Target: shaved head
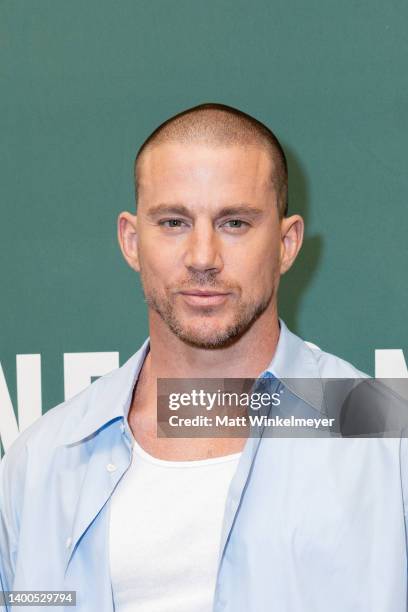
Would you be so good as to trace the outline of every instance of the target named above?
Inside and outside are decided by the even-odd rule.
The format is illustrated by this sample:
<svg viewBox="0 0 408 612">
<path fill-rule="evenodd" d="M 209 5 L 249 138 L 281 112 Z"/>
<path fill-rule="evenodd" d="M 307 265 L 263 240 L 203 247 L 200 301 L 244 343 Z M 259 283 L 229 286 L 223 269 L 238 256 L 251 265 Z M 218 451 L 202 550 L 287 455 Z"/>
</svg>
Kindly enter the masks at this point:
<svg viewBox="0 0 408 612">
<path fill-rule="evenodd" d="M 280 219 L 288 213 L 288 177 L 287 164 L 284 152 L 278 140 L 271 130 L 258 120 L 235 108 L 219 104 L 207 103 L 186 110 L 172 117 L 163 123 L 147 138 L 138 151 L 135 162 L 135 177 L 136 201 L 138 193 L 138 187 L 141 177 L 144 156 L 149 150 L 162 144 L 176 143 L 185 144 L 203 144 L 208 146 L 223 147 L 242 145 L 244 147 L 254 146 L 263 147 L 271 158 L 271 180 L 276 194 Z"/>
</svg>

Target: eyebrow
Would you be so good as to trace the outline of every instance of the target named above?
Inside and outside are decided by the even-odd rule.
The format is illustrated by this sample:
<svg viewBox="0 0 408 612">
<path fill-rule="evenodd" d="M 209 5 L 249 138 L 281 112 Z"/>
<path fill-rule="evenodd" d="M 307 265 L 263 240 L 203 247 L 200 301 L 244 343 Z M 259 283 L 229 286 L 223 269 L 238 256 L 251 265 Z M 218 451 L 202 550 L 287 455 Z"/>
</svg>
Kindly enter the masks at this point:
<svg viewBox="0 0 408 612">
<path fill-rule="evenodd" d="M 216 216 L 220 217 L 238 215 L 244 215 L 249 216 L 252 218 L 256 218 L 260 216 L 264 213 L 264 210 L 245 204 L 238 205 L 225 207 L 216 212 Z M 170 205 L 168 204 L 160 204 L 153 207 L 147 211 L 146 215 L 151 219 L 153 219 L 162 214 L 167 214 L 172 215 L 176 214 L 191 217 L 191 212 L 186 206 L 179 204 Z"/>
</svg>

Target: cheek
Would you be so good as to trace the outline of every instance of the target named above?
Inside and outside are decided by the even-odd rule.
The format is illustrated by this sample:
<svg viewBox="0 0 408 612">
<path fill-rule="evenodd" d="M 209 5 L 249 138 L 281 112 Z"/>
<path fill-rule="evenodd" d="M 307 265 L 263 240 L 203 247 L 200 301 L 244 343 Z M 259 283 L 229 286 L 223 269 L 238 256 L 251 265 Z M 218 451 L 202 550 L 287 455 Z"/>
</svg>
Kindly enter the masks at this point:
<svg viewBox="0 0 408 612">
<path fill-rule="evenodd" d="M 141 262 L 141 270 L 145 278 L 147 278 L 150 285 L 156 288 L 155 289 L 160 291 L 165 287 L 171 285 L 174 275 L 175 268 L 170 260 L 166 259 L 163 255 L 156 254 L 148 258 L 144 258 Z"/>
<path fill-rule="evenodd" d="M 149 236 L 143 236 L 139 241 L 138 248 L 139 262 L 144 274 L 154 278 L 156 281 L 160 279 L 171 279 L 177 269 L 176 254 L 174 249 L 166 249 L 166 245 L 165 241 L 160 242 L 156 240 L 149 240 Z"/>
<path fill-rule="evenodd" d="M 263 287 L 265 289 L 269 288 L 279 274 L 279 246 L 272 249 L 269 244 L 263 248 L 254 245 L 253 248 L 246 248 L 244 253 L 240 254 L 236 253 L 225 262 L 225 270 L 229 278 L 234 279 L 240 284 L 245 291 L 246 286 L 252 290 L 256 288 L 257 293 L 262 292 Z"/>
</svg>

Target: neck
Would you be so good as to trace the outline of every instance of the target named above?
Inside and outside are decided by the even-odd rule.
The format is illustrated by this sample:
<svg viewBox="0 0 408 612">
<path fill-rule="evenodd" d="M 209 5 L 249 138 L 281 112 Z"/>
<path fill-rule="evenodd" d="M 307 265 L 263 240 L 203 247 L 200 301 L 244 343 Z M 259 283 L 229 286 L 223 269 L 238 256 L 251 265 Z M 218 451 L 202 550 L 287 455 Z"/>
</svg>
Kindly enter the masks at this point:
<svg viewBox="0 0 408 612">
<path fill-rule="evenodd" d="M 151 375 L 156 378 L 256 378 L 268 367 L 274 355 L 280 333 L 276 305 L 271 305 L 254 323 L 249 330 L 232 345 L 217 349 L 209 349 L 194 347 L 187 344 L 170 331 L 159 315 L 155 312 L 149 312 L 150 341 L 149 368 Z"/>
<path fill-rule="evenodd" d="M 149 312 L 150 339 L 150 350 L 145 360 L 136 385 L 128 418 L 134 436 L 141 446 L 153 455 L 163 459 L 180 460 L 207 458 L 211 456 L 220 456 L 241 451 L 246 441 L 245 436 L 240 438 L 161 438 L 157 436 L 157 378 L 256 378 L 267 368 L 275 353 L 280 331 L 276 307 L 267 310 L 259 317 L 248 331 L 231 346 L 220 349 L 203 349 L 189 346 L 173 334 L 155 312 Z"/>
</svg>

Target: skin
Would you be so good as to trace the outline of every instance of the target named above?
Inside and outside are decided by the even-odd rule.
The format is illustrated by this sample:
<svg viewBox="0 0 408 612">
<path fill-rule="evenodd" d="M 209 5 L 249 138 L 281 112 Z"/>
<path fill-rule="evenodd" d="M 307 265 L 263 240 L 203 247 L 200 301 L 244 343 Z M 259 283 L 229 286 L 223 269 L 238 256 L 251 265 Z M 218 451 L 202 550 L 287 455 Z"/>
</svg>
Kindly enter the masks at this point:
<svg viewBox="0 0 408 612">
<path fill-rule="evenodd" d="M 163 459 L 189 460 L 229 454 L 242 450 L 246 438 L 157 438 L 156 419 L 156 378 L 256 378 L 271 363 L 279 337 L 277 294 L 280 278 L 292 265 L 302 244 L 304 225 L 300 215 L 279 219 L 277 197 L 271 178 L 271 158 L 261 145 L 216 146 L 199 143 L 163 143 L 146 150 L 141 161 L 137 215 L 122 211 L 118 218 L 118 239 L 125 260 L 140 275 L 148 307 L 150 347 L 136 386 L 128 418 L 134 437 L 148 453 Z M 184 292 L 199 291 L 222 292 L 219 296 L 188 295 Z"/>
</svg>

